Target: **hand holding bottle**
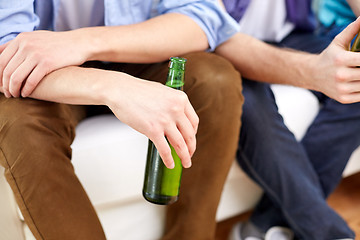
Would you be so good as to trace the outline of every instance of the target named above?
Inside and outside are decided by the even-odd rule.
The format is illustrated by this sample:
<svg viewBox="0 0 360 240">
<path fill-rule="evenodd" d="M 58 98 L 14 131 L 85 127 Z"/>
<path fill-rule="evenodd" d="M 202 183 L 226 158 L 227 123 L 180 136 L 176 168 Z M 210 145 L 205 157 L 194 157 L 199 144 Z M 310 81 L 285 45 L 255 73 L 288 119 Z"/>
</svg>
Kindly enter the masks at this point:
<svg viewBox="0 0 360 240">
<path fill-rule="evenodd" d="M 153 142 L 149 140 L 147 157 L 144 180 L 143 193 L 144 198 L 150 202 L 158 204 L 170 204 L 176 202 L 178 198 L 182 173 L 182 168 L 179 156 L 180 156 L 170 142 L 171 153 L 174 163 L 174 165 L 169 168 L 164 165 L 158 151 Z M 177 57 L 171 57 L 169 65 L 169 70 L 166 83 L 165 85 L 173 89 L 183 91 L 183 85 L 185 84 L 184 75 L 186 59 Z M 175 108 L 178 104 L 174 101 Z"/>
<path fill-rule="evenodd" d="M 323 92 L 326 95 L 342 103 L 352 103 L 360 101 L 360 69 L 356 67 L 360 66 L 360 54 L 349 50 L 350 43 L 359 31 L 360 27 L 360 17 L 354 22 L 352 23 L 338 35 L 329 46 L 319 55 L 318 55 L 309 62 L 313 67 L 312 81 L 312 85 L 311 89 Z"/>
<path fill-rule="evenodd" d="M 156 146 L 165 165 L 169 168 L 173 168 L 173 160 L 168 142 L 172 145 L 179 156 L 184 167 L 186 168 L 191 166 L 191 157 L 195 151 L 196 147 L 196 134 L 199 120 L 185 93 L 168 87 L 156 82 L 147 81 L 132 77 L 128 75 L 129 78 L 124 78 L 120 83 L 117 78 L 112 86 L 121 84 L 120 88 L 114 87 L 108 89 L 106 93 L 106 103 L 118 118 L 123 122 L 148 137 Z M 127 90 L 120 92 L 119 88 Z"/>
</svg>

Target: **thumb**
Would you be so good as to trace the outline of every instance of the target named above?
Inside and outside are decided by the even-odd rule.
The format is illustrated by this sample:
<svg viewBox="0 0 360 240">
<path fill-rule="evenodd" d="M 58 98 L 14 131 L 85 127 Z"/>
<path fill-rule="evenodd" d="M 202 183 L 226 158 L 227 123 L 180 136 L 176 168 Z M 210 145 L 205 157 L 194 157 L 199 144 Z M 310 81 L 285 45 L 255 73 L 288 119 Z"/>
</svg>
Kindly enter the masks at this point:
<svg viewBox="0 0 360 240">
<path fill-rule="evenodd" d="M 355 21 L 350 24 L 340 33 L 335 37 L 334 42 L 335 42 L 339 45 L 340 45 L 346 49 L 350 49 L 350 46 L 351 42 L 354 38 L 359 32 L 360 28 L 360 17 L 358 17 Z"/>
</svg>

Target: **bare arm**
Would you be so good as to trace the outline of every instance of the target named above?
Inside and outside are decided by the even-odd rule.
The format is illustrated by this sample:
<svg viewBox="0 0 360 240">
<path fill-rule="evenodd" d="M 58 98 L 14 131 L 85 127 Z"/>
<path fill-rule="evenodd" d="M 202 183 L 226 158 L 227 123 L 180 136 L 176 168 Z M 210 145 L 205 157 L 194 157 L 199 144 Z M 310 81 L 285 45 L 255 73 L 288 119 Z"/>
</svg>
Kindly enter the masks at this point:
<svg viewBox="0 0 360 240">
<path fill-rule="evenodd" d="M 157 148 L 166 166 L 172 168 L 173 162 L 170 149 L 165 136 L 173 146 L 181 159 L 184 167 L 191 167 L 191 157 L 195 150 L 196 146 L 196 140 L 195 136 L 198 124 L 198 118 L 185 93 L 170 88 L 158 83 L 144 80 L 133 77 L 124 73 L 87 68 L 82 68 L 73 66 L 60 69 L 53 72 L 46 76 L 30 96 L 37 99 L 68 104 L 106 105 L 111 109 L 118 119 L 151 139 Z M 0 91 L 4 90 L 0 86 Z"/>
<path fill-rule="evenodd" d="M 95 60 L 119 62 L 129 62 L 146 63 L 163 61 L 174 55 L 181 55 L 189 52 L 205 50 L 208 46 L 207 37 L 200 27 L 189 16 L 173 13 L 162 15 L 141 23 L 123 26 L 105 27 L 93 27 L 64 32 L 37 31 L 21 34 L 8 44 L 0 46 L 0 86 L 4 86 L 4 92 L 7 97 L 27 96 L 32 92 L 43 77 L 54 70 L 73 65 L 80 65 L 89 60 Z M 21 85 L 25 84 L 21 91 Z"/>
<path fill-rule="evenodd" d="M 304 70 L 309 67 L 306 63 L 311 57 L 311 55 L 306 53 L 282 49 L 272 46 L 245 34 L 239 33 L 216 49 L 216 53 L 220 54 L 230 60 L 240 72 L 243 77 L 263 82 L 285 84 L 309 88 L 305 79 L 306 71 L 311 69 Z"/>
<path fill-rule="evenodd" d="M 329 46 L 321 54 L 317 55 L 283 49 L 276 48 L 248 36 L 241 34 L 236 35 L 228 41 L 219 46 L 216 50 L 217 53 L 225 57 L 231 61 L 244 77 L 262 82 L 287 84 L 301 87 L 322 92 L 330 97 L 343 103 L 360 102 L 360 69 L 355 67 L 360 65 L 360 55 L 349 51 L 349 45 L 351 41 L 360 29 L 360 19 L 348 26 L 343 32 L 339 34 Z"/>
<path fill-rule="evenodd" d="M 180 14 L 172 13 L 159 16 L 138 24 L 112 27 L 104 27 L 80 29 L 79 31 L 86 32 L 85 35 L 94 40 L 94 46 L 92 49 L 96 50 L 91 53 L 88 60 L 99 60 L 117 62 L 137 62 L 146 63 L 157 62 L 166 60 L 171 56 L 176 56 L 190 52 L 207 50 L 208 46 L 207 37 L 200 27 L 190 17 Z"/>
</svg>

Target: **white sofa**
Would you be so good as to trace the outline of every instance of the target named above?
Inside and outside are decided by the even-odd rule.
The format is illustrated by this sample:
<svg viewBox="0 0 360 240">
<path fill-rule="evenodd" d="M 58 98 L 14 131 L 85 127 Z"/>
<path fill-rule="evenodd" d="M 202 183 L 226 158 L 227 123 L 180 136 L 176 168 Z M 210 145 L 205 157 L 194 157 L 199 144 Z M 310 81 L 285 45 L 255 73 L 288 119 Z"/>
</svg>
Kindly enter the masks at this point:
<svg viewBox="0 0 360 240">
<path fill-rule="evenodd" d="M 147 138 L 120 122 L 114 117 L 110 115 L 104 115 L 91 118 L 81 122 L 77 128 L 77 135 L 73 144 L 73 162 L 76 171 L 98 213 L 108 239 L 113 240 L 123 239 L 128 240 L 148 240 L 157 239 L 162 235 L 165 207 L 151 204 L 144 200 L 141 194 L 147 146 Z M 274 85 L 273 89 L 279 106 L 279 110 L 283 115 L 286 123 L 298 139 L 301 139 L 307 128 L 314 118 L 318 111 L 319 105 L 315 97 L 308 91 L 292 87 Z M 261 195 L 261 189 L 246 176 L 234 162 L 224 188 L 219 208 L 217 214 L 217 220 L 220 221 L 244 212 L 252 208 Z M 19 215 L 10 190 L 1 172 L 0 175 L 0 240 L 27 240 L 34 239 Z M 360 171 L 360 149 L 353 154 L 344 174 L 346 176 Z"/>
</svg>

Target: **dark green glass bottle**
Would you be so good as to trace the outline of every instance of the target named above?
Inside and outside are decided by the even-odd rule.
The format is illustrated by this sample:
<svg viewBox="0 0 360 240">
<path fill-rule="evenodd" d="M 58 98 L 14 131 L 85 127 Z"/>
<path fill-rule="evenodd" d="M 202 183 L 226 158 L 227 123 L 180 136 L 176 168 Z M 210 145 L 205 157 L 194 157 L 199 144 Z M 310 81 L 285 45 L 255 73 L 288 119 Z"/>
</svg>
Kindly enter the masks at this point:
<svg viewBox="0 0 360 240">
<path fill-rule="evenodd" d="M 174 149 L 170 144 L 171 152 L 175 165 L 174 169 L 168 169 L 164 164 L 154 144 L 149 140 L 144 182 L 143 189 L 143 195 L 145 199 L 152 203 L 164 205 L 170 204 L 176 202 L 178 198 L 182 171 L 182 166 L 181 161 Z M 184 81 L 184 77 L 186 58 L 171 57 L 169 64 L 169 70 L 167 78 L 166 85 L 174 89 L 183 90 Z"/>
</svg>

